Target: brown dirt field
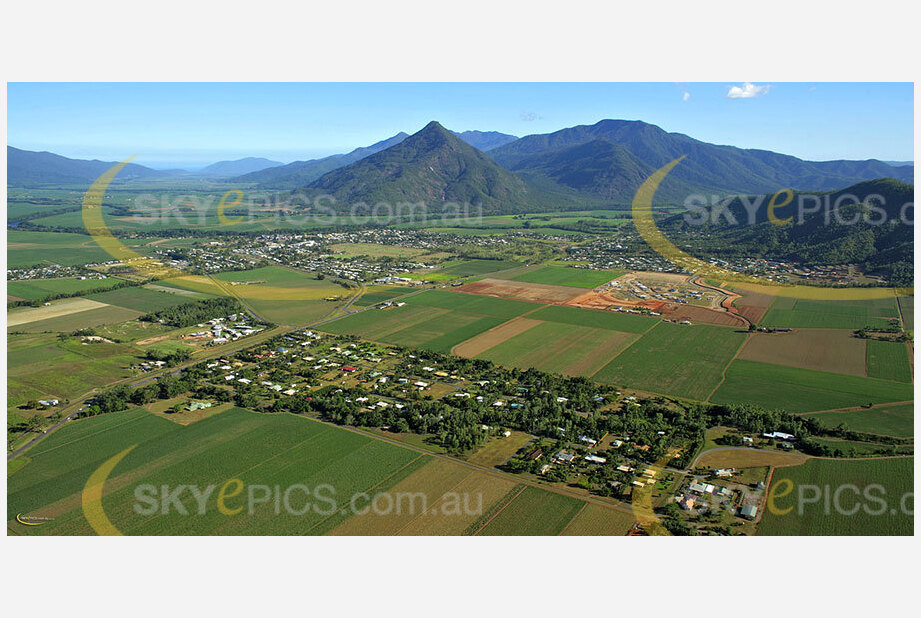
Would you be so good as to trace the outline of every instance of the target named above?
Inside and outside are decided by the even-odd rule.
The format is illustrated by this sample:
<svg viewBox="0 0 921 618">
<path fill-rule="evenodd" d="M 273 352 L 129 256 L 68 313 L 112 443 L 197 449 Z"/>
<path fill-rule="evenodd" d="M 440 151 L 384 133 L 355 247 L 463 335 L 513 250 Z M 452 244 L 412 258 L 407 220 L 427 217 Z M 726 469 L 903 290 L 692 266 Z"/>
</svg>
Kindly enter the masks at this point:
<svg viewBox="0 0 921 618">
<path fill-rule="evenodd" d="M 740 318 L 732 314 L 721 311 L 717 311 L 704 307 L 692 305 L 679 305 L 675 306 L 669 305 L 660 312 L 667 318 L 682 320 L 688 320 L 693 323 L 697 323 L 743 327 L 747 328 L 747 324 Z"/>
<path fill-rule="evenodd" d="M 563 536 L 624 536 L 636 521 L 635 516 L 596 504 L 587 504 L 585 508 L 571 521 L 561 534 Z"/>
<path fill-rule="evenodd" d="M 753 333 L 739 352 L 739 358 L 749 360 L 865 377 L 867 345 L 866 340 L 852 337 L 850 331 L 826 329 L 799 329 L 788 333 Z"/>
<path fill-rule="evenodd" d="M 466 284 L 452 290 L 466 293 L 537 302 L 556 304 L 563 303 L 583 293 L 581 289 L 566 286 L 562 286 L 486 278 L 475 282 Z"/>
<path fill-rule="evenodd" d="M 607 293 L 597 293 L 590 291 L 578 296 L 565 303 L 566 305 L 590 309 L 601 310 L 606 310 L 613 307 L 636 307 L 649 309 L 661 313 L 666 306 L 666 302 L 655 300 L 644 300 L 634 301 L 621 299 Z"/>
<path fill-rule="evenodd" d="M 773 301 L 774 296 L 767 294 L 744 290 L 733 290 L 737 293 L 742 294 L 741 298 L 735 301 L 735 306 L 738 310 L 740 314 L 757 324 L 764 316 Z"/>
<path fill-rule="evenodd" d="M 731 449 L 713 451 L 705 454 L 696 461 L 693 467 L 720 468 L 744 468 L 769 466 L 774 467 L 800 465 L 809 458 L 805 455 L 795 452 L 786 452 L 748 448 L 729 448 Z"/>
<path fill-rule="evenodd" d="M 474 358 L 501 343 L 542 323 L 542 321 L 519 317 L 513 319 L 468 340 L 454 347 L 451 353 L 466 358 Z"/>
</svg>

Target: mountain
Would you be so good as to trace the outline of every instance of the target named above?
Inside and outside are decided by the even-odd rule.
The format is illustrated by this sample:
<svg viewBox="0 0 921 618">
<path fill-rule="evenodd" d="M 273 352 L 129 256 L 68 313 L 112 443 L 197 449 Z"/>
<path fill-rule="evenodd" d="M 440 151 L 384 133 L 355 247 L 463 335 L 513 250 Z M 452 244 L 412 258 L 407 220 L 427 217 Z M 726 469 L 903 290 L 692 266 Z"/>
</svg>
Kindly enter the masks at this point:
<svg viewBox="0 0 921 618">
<path fill-rule="evenodd" d="M 485 152 L 515 141 L 518 137 L 493 131 L 486 132 L 474 130 L 459 133 L 453 132 L 461 139 L 478 150 Z"/>
<path fill-rule="evenodd" d="M 637 172 L 654 170 L 683 155 L 688 155 L 669 175 L 659 188 L 657 198 L 666 202 L 680 202 L 691 193 L 748 194 L 770 192 L 785 188 L 816 190 L 831 190 L 873 178 L 890 177 L 906 182 L 913 182 L 913 166 L 894 167 L 878 160 L 812 162 L 768 151 L 709 144 L 678 133 L 669 133 L 658 127 L 641 121 L 603 120 L 595 124 L 572 127 L 548 134 L 527 136 L 489 151 L 489 156 L 503 167 L 526 176 L 547 178 L 581 192 L 629 203 L 639 185 Z M 617 151 L 592 142 L 607 142 L 621 148 Z M 574 174 L 581 167 L 586 171 Z"/>
<path fill-rule="evenodd" d="M 338 154 L 323 158 L 296 162 L 249 173 L 233 178 L 233 182 L 257 183 L 264 188 L 279 189 L 291 189 L 308 184 L 319 178 L 326 173 L 345 166 L 388 148 L 401 142 L 409 136 L 402 132 L 367 147 L 360 147 L 346 154 Z"/>
<path fill-rule="evenodd" d="M 7 185 L 58 184 L 78 184 L 91 183 L 117 163 L 94 160 L 72 159 L 48 152 L 27 151 L 7 146 Z M 140 165 L 128 163 L 118 175 L 119 180 L 146 178 L 156 178 L 174 175 L 174 171 L 155 170 Z"/>
<path fill-rule="evenodd" d="M 706 257 L 721 255 L 744 255 L 796 260 L 808 264 L 862 264 L 868 271 L 884 274 L 896 286 L 913 286 L 913 209 L 903 213 L 903 207 L 914 202 L 914 186 L 891 178 L 884 178 L 859 183 L 840 190 L 821 193 L 795 193 L 791 205 L 778 210 L 775 215 L 781 219 L 793 217 L 791 221 L 778 226 L 768 220 L 767 211 L 770 195 L 760 196 L 760 203 L 753 196 L 746 199 L 756 216 L 750 218 L 741 198 L 730 200 L 718 218 L 695 212 L 693 217 L 676 214 L 664 220 L 660 227 L 670 235 L 686 233 L 696 238 L 690 245 L 699 248 Z"/>
<path fill-rule="evenodd" d="M 237 176 L 284 165 L 282 162 L 275 161 L 259 157 L 248 157 L 240 159 L 216 162 L 198 171 L 199 175 L 222 176 Z"/>
<path fill-rule="evenodd" d="M 448 201 L 481 207 L 485 213 L 527 211 L 529 190 L 524 181 L 501 167 L 485 155 L 433 120 L 420 131 L 391 147 L 344 167 L 328 173 L 309 185 L 307 190 L 333 195 L 340 205 L 410 202 L 436 206 L 439 212 Z"/>
</svg>

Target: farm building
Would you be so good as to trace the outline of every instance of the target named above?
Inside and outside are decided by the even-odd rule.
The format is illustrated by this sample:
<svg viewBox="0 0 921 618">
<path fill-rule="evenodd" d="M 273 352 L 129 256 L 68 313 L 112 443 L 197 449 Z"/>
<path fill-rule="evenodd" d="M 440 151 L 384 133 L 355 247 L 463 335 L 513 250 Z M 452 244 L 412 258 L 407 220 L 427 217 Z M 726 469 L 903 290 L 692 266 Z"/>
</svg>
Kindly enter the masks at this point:
<svg viewBox="0 0 921 618">
<path fill-rule="evenodd" d="M 746 519 L 754 520 L 757 514 L 757 507 L 752 505 L 743 505 L 740 510 L 740 516 Z"/>
</svg>

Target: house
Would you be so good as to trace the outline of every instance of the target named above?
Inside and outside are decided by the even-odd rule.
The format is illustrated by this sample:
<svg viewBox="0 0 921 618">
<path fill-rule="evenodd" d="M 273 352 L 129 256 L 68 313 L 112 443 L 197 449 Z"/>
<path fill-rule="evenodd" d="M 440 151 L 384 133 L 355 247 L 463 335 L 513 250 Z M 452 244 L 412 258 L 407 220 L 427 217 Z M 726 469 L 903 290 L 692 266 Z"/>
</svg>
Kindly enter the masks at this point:
<svg viewBox="0 0 921 618">
<path fill-rule="evenodd" d="M 740 510 L 740 516 L 746 519 L 750 520 L 754 520 L 757 514 L 757 507 L 752 505 L 743 505 Z"/>
<path fill-rule="evenodd" d="M 566 463 L 571 464 L 575 461 L 576 455 L 571 453 L 567 453 L 564 451 L 560 451 L 553 457 L 554 461 L 561 463 Z"/>
<path fill-rule="evenodd" d="M 597 443 L 597 441 L 591 438 L 586 435 L 581 435 L 578 437 L 579 441 L 583 442 L 589 445 L 590 446 L 595 446 Z"/>
<path fill-rule="evenodd" d="M 551 468 L 552 470 L 552 465 L 550 464 L 545 464 L 540 467 L 539 472 L 540 475 L 546 474 Z"/>
<path fill-rule="evenodd" d="M 187 407 L 188 411 L 193 412 L 198 410 L 210 408 L 213 404 L 209 402 L 191 401 Z"/>
<path fill-rule="evenodd" d="M 692 510 L 696 503 L 696 499 L 692 496 L 684 496 L 678 500 L 678 503 L 681 508 L 685 510 Z"/>
<path fill-rule="evenodd" d="M 714 469 L 712 472 L 713 475 L 720 478 L 731 478 L 734 473 L 734 469 Z"/>
<path fill-rule="evenodd" d="M 775 431 L 768 433 L 763 433 L 763 437 L 771 439 L 777 439 L 785 441 L 792 441 L 795 439 L 793 435 L 777 431 Z"/>
<path fill-rule="evenodd" d="M 502 432 L 502 436 L 507 438 L 511 436 L 511 431 L 507 430 L 506 430 Z"/>
<path fill-rule="evenodd" d="M 57 406 L 60 400 L 56 399 L 51 399 L 49 400 L 39 400 L 39 404 L 43 406 L 50 407 Z"/>
<path fill-rule="evenodd" d="M 601 465 L 607 462 L 607 458 L 601 457 L 594 455 L 587 455 L 584 459 L 590 463 Z"/>
</svg>

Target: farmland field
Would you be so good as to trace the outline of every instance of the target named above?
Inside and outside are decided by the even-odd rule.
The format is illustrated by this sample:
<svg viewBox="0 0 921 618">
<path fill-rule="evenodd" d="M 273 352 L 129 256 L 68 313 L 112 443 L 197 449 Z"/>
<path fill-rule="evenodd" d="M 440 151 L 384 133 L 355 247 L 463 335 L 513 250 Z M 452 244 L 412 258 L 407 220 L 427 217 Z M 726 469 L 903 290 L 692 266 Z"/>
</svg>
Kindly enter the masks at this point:
<svg viewBox="0 0 921 618">
<path fill-rule="evenodd" d="M 27 332 L 70 332 L 79 329 L 123 322 L 140 316 L 143 312 L 104 304 L 84 297 L 75 297 L 52 302 L 50 306 L 24 309 L 16 309 L 8 312 L 8 331 Z"/>
<path fill-rule="evenodd" d="M 37 445 L 30 453 L 30 459 L 8 477 L 8 527 L 21 535 L 94 534 L 81 506 L 81 492 L 91 473 L 112 456 L 135 445 L 108 476 L 102 501 L 106 517 L 123 534 L 443 534 L 462 534 L 514 490 L 515 481 L 468 468 L 461 463 L 433 457 L 326 424 L 286 414 L 256 414 L 236 407 L 183 427 L 139 408 L 72 422 Z M 533 487 L 518 495 L 481 533 L 558 534 L 585 503 L 581 499 L 566 497 Z M 135 488 L 142 484 L 175 487 L 180 484 L 219 488 L 231 478 L 253 489 L 227 495 L 224 512 L 217 508 L 217 491 L 205 498 L 204 514 L 198 514 L 196 501 L 190 492 L 180 495 L 178 503 L 192 515 L 183 515 L 174 504 L 168 513 L 138 514 Z M 310 503 L 303 489 L 288 500 L 294 512 L 276 508 L 259 488 L 294 485 L 315 489 Z M 25 528 L 14 523 L 17 514 L 54 518 L 42 526 Z M 409 510 L 410 501 L 418 499 L 425 494 L 426 514 Z M 602 520 L 587 527 L 606 532 L 609 524 Z M 250 492 L 259 499 L 249 503 Z M 374 505 L 365 515 L 362 507 Z M 523 517 L 529 525 L 515 523 Z"/>
<path fill-rule="evenodd" d="M 86 298 L 109 305 L 145 313 L 150 313 L 176 306 L 194 302 L 195 298 L 188 298 L 181 295 L 147 289 L 140 287 L 129 287 L 88 295 Z"/>
<path fill-rule="evenodd" d="M 548 306 L 539 310 L 530 316 L 534 319 L 597 328 L 608 329 L 631 333 L 644 333 L 660 322 L 654 318 L 638 315 L 561 306 Z"/>
<path fill-rule="evenodd" d="M 701 400 L 705 400 L 722 379 L 723 371 L 744 340 L 746 335 L 730 328 L 705 325 L 690 326 L 661 322 L 634 343 L 594 375 L 594 379 L 601 382 L 619 385 L 627 385 L 643 390 Z"/>
<path fill-rule="evenodd" d="M 409 305 L 416 306 L 435 307 L 510 319 L 539 308 L 537 304 L 528 302 L 504 299 L 437 290 L 432 290 L 413 296 L 406 301 Z"/>
<path fill-rule="evenodd" d="M 477 532 L 477 535 L 513 535 L 517 536 L 542 535 L 559 535 L 586 503 L 576 498 L 547 492 L 534 487 L 527 487 Z"/>
<path fill-rule="evenodd" d="M 435 273 L 437 274 L 448 275 L 452 278 L 456 278 L 474 275 L 483 275 L 489 273 L 510 269 L 522 266 L 521 263 L 505 260 L 493 260 L 473 259 L 464 261 L 449 263 Z M 424 278 L 431 278 L 427 273 Z"/>
<path fill-rule="evenodd" d="M 913 457 L 883 460 L 841 461 L 812 459 L 803 465 L 776 470 L 769 490 L 774 496 L 775 509 L 766 511 L 758 529 L 758 535 L 913 535 L 913 517 L 902 510 L 901 499 L 913 491 Z M 831 508 L 826 514 L 824 495 L 818 496 L 816 501 L 803 506 L 802 513 L 798 512 L 795 502 L 800 485 L 804 487 L 804 495 L 812 499 L 814 492 L 805 486 L 813 486 L 830 493 L 829 500 L 834 503 L 835 491 L 843 487 L 838 496 L 838 509 Z M 913 509 L 913 500 L 909 495 L 904 504 L 909 509 Z M 860 492 L 868 491 L 872 499 L 868 500 Z"/>
<path fill-rule="evenodd" d="M 903 343 L 869 340 L 867 344 L 867 373 L 870 377 L 907 382 L 911 382 L 912 377 L 907 345 Z"/>
<path fill-rule="evenodd" d="M 98 246 L 93 238 L 86 234 L 8 230 L 7 268 L 21 268 L 41 264 L 57 264 L 65 266 L 80 265 L 93 262 L 103 262 L 113 258 Z M 126 245 L 135 249 L 149 243 L 152 239 L 126 239 Z M 77 212 L 77 227 L 82 227 L 82 220 Z"/>
<path fill-rule="evenodd" d="M 565 536 L 624 536 L 634 523 L 636 519 L 633 515 L 593 504 L 588 504 L 566 527 L 562 533 Z"/>
<path fill-rule="evenodd" d="M 512 280 L 526 282 L 557 285 L 591 289 L 608 282 L 627 272 L 625 271 L 608 271 L 585 269 L 580 269 L 564 266 L 546 266 L 539 269 L 512 277 Z"/>
<path fill-rule="evenodd" d="M 739 358 L 754 361 L 861 376 L 867 376 L 867 340 L 854 337 L 851 331 L 828 329 L 799 329 L 788 333 L 754 333 L 740 351 Z"/>
<path fill-rule="evenodd" d="M 878 406 L 871 408 L 837 412 L 825 412 L 817 414 L 807 414 L 802 416 L 814 419 L 831 428 L 837 427 L 840 423 L 845 423 L 851 430 L 900 437 L 910 437 L 914 436 L 913 421 L 913 403 L 887 406 Z"/>
<path fill-rule="evenodd" d="M 74 294 L 91 290 L 104 290 L 122 282 L 117 278 L 96 279 L 59 278 L 61 279 L 38 279 L 15 281 L 9 281 L 7 287 L 7 295 L 29 300 L 38 300 L 53 294 Z"/>
<path fill-rule="evenodd" d="M 806 328 L 858 329 L 868 326 L 885 328 L 889 324 L 889 320 L 899 316 L 894 297 L 868 300 L 824 301 L 808 300 L 785 297 L 776 297 L 760 325 L 772 327 Z"/>
<path fill-rule="evenodd" d="M 808 412 L 861 406 L 868 403 L 879 403 L 908 401 L 913 398 L 912 385 L 870 378 L 866 378 L 743 360 L 735 360 L 726 372 L 726 379 L 710 399 L 716 403 L 749 403 L 769 409 L 783 409 L 793 412 Z"/>
</svg>

